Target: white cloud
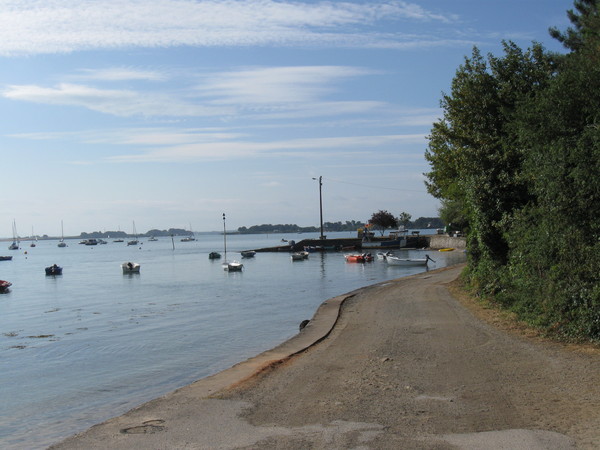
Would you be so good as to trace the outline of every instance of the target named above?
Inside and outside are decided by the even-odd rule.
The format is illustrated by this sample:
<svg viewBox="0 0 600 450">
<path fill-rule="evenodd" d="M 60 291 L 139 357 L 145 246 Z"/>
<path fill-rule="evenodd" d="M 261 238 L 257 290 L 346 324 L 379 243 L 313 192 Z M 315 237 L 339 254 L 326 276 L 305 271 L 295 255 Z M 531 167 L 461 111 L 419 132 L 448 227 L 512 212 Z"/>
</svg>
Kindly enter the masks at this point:
<svg viewBox="0 0 600 450">
<path fill-rule="evenodd" d="M 354 2 L 249 0 L 113 0 L 96 1 L 83 0 L 0 0 L 0 55 L 51 53 L 65 53 L 84 50 L 139 47 L 208 46 L 288 45 L 367 46 L 387 44 L 396 40 L 397 36 L 378 34 L 375 30 L 383 24 L 432 21 L 443 23 L 456 20 L 454 16 L 445 16 L 433 13 L 416 4 L 398 0 Z"/>
<path fill-rule="evenodd" d="M 350 136 L 326 138 L 292 139 L 280 141 L 256 142 L 240 140 L 219 140 L 196 142 L 151 149 L 145 149 L 135 154 L 123 155 L 106 158 L 110 162 L 193 162 L 236 159 L 243 158 L 292 156 L 310 158 L 332 156 L 333 151 L 336 157 L 364 155 L 370 152 L 374 149 L 392 145 L 397 146 L 401 144 L 413 144 L 424 145 L 426 137 L 422 134 L 412 134 L 409 135 Z"/>
<path fill-rule="evenodd" d="M 78 77 L 92 80 L 113 81 L 125 81 L 132 80 L 155 81 L 164 81 L 168 80 L 168 76 L 164 73 L 153 71 L 141 70 L 133 68 L 119 67 L 114 68 L 98 69 L 82 69 L 81 71 L 82 75 Z"/>
<path fill-rule="evenodd" d="M 335 90 L 334 86 L 345 78 L 355 77 L 373 73 L 373 71 L 357 67 L 337 66 L 299 66 L 295 67 L 269 67 L 246 69 L 233 72 L 215 74 L 204 80 L 202 85 L 197 89 L 206 96 L 215 97 L 214 103 L 248 103 L 253 104 L 276 103 L 292 103 L 313 101 L 322 96 Z"/>
<path fill-rule="evenodd" d="M 146 92 L 142 93 L 130 90 L 119 90 L 101 89 L 79 84 L 62 83 L 54 87 L 42 87 L 34 85 L 15 85 L 9 86 L 2 92 L 2 96 L 9 99 L 44 104 L 82 107 L 99 112 L 124 117 L 137 115 L 144 116 L 211 116 L 217 114 L 231 114 L 232 111 L 226 108 L 209 107 L 200 105 L 162 93 Z"/>
<path fill-rule="evenodd" d="M 74 83 L 61 83 L 52 87 L 32 85 L 10 85 L 0 95 L 8 99 L 42 104 L 83 107 L 90 110 L 122 117 L 140 116 L 151 117 L 220 117 L 228 120 L 242 116 L 247 119 L 292 119 L 354 114 L 372 112 L 386 107 L 382 101 L 328 101 L 323 98 L 327 95 L 336 93 L 344 79 L 368 75 L 376 72 L 359 67 L 337 66 L 300 66 L 296 67 L 264 67 L 217 73 L 205 76 L 201 84 L 193 88 L 161 91 L 165 84 L 157 83 L 152 85 L 152 90 L 142 90 L 122 89 L 109 89 Z M 158 72 L 138 70 L 133 68 L 123 69 L 110 68 L 105 70 L 84 70 L 85 76 L 97 80 L 114 82 L 136 80 L 148 80 L 161 81 L 162 74 Z"/>
</svg>

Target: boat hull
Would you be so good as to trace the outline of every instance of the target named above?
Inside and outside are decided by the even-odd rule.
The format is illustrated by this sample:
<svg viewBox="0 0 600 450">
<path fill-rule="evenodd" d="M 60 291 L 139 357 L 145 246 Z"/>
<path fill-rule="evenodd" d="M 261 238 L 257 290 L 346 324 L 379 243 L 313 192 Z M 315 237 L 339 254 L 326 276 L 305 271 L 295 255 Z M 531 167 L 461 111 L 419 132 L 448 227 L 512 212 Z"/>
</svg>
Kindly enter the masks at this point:
<svg viewBox="0 0 600 450">
<path fill-rule="evenodd" d="M 45 270 L 45 274 L 49 276 L 60 275 L 62 275 L 62 267 L 55 265 L 44 268 L 46 269 Z"/>
<path fill-rule="evenodd" d="M 0 293 L 8 291 L 12 283 L 4 280 L 0 280 Z"/>
<path fill-rule="evenodd" d="M 386 260 L 389 265 L 400 266 L 427 266 L 428 260 L 427 258 L 423 259 L 404 259 L 392 256 L 386 256 Z"/>
<path fill-rule="evenodd" d="M 360 263 L 369 262 L 373 261 L 373 257 L 371 254 L 367 253 L 368 254 L 357 254 L 345 255 L 346 262 L 353 263 Z"/>
<path fill-rule="evenodd" d="M 236 261 L 232 261 L 234 262 L 227 262 L 223 263 L 223 269 L 226 271 L 233 272 L 237 272 L 242 271 L 244 265 Z"/>
<path fill-rule="evenodd" d="M 138 263 L 128 262 L 124 262 L 121 266 L 124 274 L 135 273 L 139 273 L 140 271 L 140 264 Z"/>
</svg>

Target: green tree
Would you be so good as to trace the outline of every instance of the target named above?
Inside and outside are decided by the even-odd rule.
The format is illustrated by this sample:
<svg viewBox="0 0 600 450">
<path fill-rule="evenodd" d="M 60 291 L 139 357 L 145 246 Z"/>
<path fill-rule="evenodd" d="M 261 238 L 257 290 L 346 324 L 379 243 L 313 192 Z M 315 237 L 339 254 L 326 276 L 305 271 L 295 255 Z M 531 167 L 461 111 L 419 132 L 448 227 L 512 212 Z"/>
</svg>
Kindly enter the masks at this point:
<svg viewBox="0 0 600 450">
<path fill-rule="evenodd" d="M 406 228 L 410 222 L 412 217 L 409 213 L 403 212 L 401 212 L 397 220 L 397 223 L 405 227 Z"/>
<path fill-rule="evenodd" d="M 558 75 L 547 88 L 522 108 L 519 126 L 521 144 L 529 149 L 525 165 L 535 198 L 520 214 L 510 234 L 511 256 L 504 284 L 509 287 L 502 299 L 542 325 L 569 335 L 600 339 L 600 222 L 600 136 L 600 48 L 597 41 L 584 40 L 577 50 L 565 56 Z M 582 21 L 593 26 L 594 30 L 580 29 L 580 34 L 588 36 L 598 35 L 600 28 L 598 21 Z"/>
<path fill-rule="evenodd" d="M 600 39 L 600 28 L 599 24 L 600 20 L 600 3 L 596 0 L 575 0 L 574 4 L 576 11 L 571 9 L 567 11 L 568 17 L 573 26 L 563 32 L 554 26 L 549 29 L 550 35 L 562 43 L 567 48 L 573 51 L 578 51 L 585 48 L 589 48 L 591 43 L 596 42 Z"/>
<path fill-rule="evenodd" d="M 391 213 L 386 210 L 380 210 L 377 212 L 373 213 L 369 223 L 380 230 L 382 237 L 386 229 L 391 228 L 395 228 L 398 226 L 397 219 Z"/>
<path fill-rule="evenodd" d="M 512 126 L 516 111 L 520 103 L 532 96 L 546 85 L 554 72 L 553 58 L 538 43 L 525 52 L 511 42 L 503 42 L 504 54 L 501 58 L 489 54 L 486 60 L 476 48 L 459 68 L 452 82 L 451 93 L 443 96 L 441 103 L 444 113 L 443 118 L 434 124 L 429 140 L 429 145 L 425 155 L 431 166 L 431 171 L 426 174 L 428 191 L 436 197 L 462 205 L 469 226 L 468 245 L 474 269 L 485 271 L 494 279 L 499 265 L 505 264 L 508 256 L 508 246 L 504 234 L 514 212 L 532 199 L 522 172 L 523 148 L 517 145 L 517 135 Z"/>
</svg>

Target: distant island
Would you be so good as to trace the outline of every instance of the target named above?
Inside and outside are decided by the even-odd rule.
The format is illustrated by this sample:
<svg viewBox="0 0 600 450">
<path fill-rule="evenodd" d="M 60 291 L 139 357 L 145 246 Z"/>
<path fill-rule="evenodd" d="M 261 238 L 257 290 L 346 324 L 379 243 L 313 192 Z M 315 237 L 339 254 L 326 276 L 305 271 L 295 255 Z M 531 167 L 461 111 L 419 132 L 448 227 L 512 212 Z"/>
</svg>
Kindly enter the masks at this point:
<svg viewBox="0 0 600 450">
<path fill-rule="evenodd" d="M 237 231 L 228 231 L 228 233 L 235 234 L 256 234 L 279 233 L 305 233 L 320 232 L 320 226 L 312 226 L 304 227 L 294 224 L 261 224 L 248 227 L 244 226 L 238 228 Z M 193 233 L 202 234 L 220 234 L 220 231 L 202 232 L 196 232 L 179 228 L 170 228 L 165 230 L 152 229 L 137 236 L 144 237 L 152 237 L 188 236 Z M 324 229 L 328 232 L 333 232 L 356 231 L 365 227 L 366 223 L 354 220 L 349 220 L 344 222 L 324 222 Z M 415 220 L 407 222 L 405 228 L 412 229 L 443 228 L 444 224 L 439 217 L 421 217 Z M 104 239 L 123 238 L 131 237 L 131 235 L 122 231 L 97 231 L 93 232 L 82 232 L 79 237 L 80 239 L 100 238 Z"/>
<path fill-rule="evenodd" d="M 228 230 L 228 233 L 235 234 L 256 234 L 279 233 L 305 233 L 320 232 L 320 227 L 316 226 L 302 227 L 295 224 L 264 224 L 247 227 L 243 226 L 235 230 Z M 166 230 L 152 229 L 144 233 L 139 233 L 137 237 L 157 237 L 188 236 L 192 234 L 222 234 L 222 231 L 199 232 L 178 228 L 170 228 Z M 64 237 L 75 239 L 124 239 L 134 236 L 123 231 L 94 231 L 92 232 L 81 232 L 79 236 L 66 236 Z M 333 232 L 356 231 L 365 227 L 366 223 L 354 220 L 342 222 L 324 222 L 324 228 L 326 232 Z M 422 217 L 412 221 L 407 222 L 405 228 L 412 229 L 443 228 L 444 224 L 440 218 L 436 217 Z M 19 239 L 56 239 L 56 237 L 45 234 L 41 236 L 34 236 L 22 237 Z M 3 238 L 2 240 L 8 240 L 8 238 Z"/>
</svg>

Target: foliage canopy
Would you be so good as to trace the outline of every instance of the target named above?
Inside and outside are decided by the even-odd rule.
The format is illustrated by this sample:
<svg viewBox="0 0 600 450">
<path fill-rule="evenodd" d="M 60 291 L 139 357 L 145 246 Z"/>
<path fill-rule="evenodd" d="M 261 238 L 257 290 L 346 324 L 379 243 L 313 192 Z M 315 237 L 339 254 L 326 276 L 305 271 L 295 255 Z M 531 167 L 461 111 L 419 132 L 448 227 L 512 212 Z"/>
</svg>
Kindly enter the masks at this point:
<svg viewBox="0 0 600 450">
<path fill-rule="evenodd" d="M 442 96 L 443 118 L 433 125 L 426 154 L 431 167 L 426 184 L 430 193 L 442 201 L 441 216 L 461 220 L 467 233 L 469 258 L 468 277 L 480 292 L 515 310 L 533 323 L 566 335 L 600 340 L 600 224 L 600 76 L 600 0 L 575 0 L 576 11 L 567 12 L 573 25 L 565 33 L 551 28 L 550 34 L 572 51 L 565 55 L 551 54 L 536 42 L 525 52 L 509 41 L 503 43 L 504 55 L 483 57 L 477 47 L 458 69 L 452 82 L 450 94 Z"/>
</svg>

